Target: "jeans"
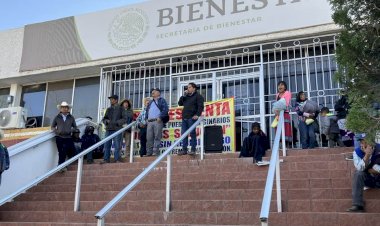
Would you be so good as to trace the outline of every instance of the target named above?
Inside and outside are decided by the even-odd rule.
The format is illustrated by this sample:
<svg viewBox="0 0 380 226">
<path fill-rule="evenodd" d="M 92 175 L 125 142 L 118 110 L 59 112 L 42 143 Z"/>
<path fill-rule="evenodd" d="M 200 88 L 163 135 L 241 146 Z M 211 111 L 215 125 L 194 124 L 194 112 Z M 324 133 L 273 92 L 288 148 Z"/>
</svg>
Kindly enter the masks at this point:
<svg viewBox="0 0 380 226">
<path fill-rule="evenodd" d="M 356 170 L 354 173 L 352 183 L 352 191 L 353 205 L 360 206 L 364 206 L 363 191 L 364 186 L 365 186 L 373 188 L 379 188 L 380 179 L 380 175 L 374 176 L 366 172 Z"/>
<path fill-rule="evenodd" d="M 59 154 L 58 166 L 59 165 L 66 161 L 66 156 L 68 156 L 70 158 L 75 156 L 75 148 L 74 143 L 72 138 L 64 138 L 56 136 L 56 143 Z"/>
<path fill-rule="evenodd" d="M 139 131 L 140 139 L 140 156 L 146 155 L 147 153 L 146 147 L 147 141 L 147 129 L 146 127 L 144 128 L 140 128 L 140 133 Z"/>
<path fill-rule="evenodd" d="M 104 148 L 104 159 L 105 161 L 109 161 L 110 159 L 110 154 L 112 142 L 113 140 L 114 148 L 114 157 L 115 161 L 119 160 L 120 156 L 121 144 L 122 138 L 122 134 L 117 135 L 117 136 L 105 143 Z M 118 131 L 112 130 L 114 131 L 106 131 L 105 137 L 107 137 L 113 134 Z"/>
<path fill-rule="evenodd" d="M 313 123 L 309 125 L 308 125 L 303 121 L 299 121 L 299 129 L 300 135 L 301 145 L 303 149 L 311 148 L 315 148 L 316 141 L 315 128 L 315 124 Z"/>
<path fill-rule="evenodd" d="M 182 122 L 181 130 L 181 134 L 184 134 L 196 121 L 197 120 L 191 119 L 183 119 Z M 196 133 L 196 129 L 195 129 L 190 132 L 191 140 L 190 142 L 191 148 L 192 151 L 196 150 L 197 142 Z M 188 137 L 185 137 L 182 142 L 183 150 L 187 150 L 188 144 Z"/>
<path fill-rule="evenodd" d="M 162 121 L 158 122 L 159 121 L 154 121 L 152 122 L 148 122 L 147 129 L 147 154 L 150 155 L 154 154 L 158 155 L 160 151 L 159 149 L 161 145 L 161 142 L 163 125 Z"/>
</svg>

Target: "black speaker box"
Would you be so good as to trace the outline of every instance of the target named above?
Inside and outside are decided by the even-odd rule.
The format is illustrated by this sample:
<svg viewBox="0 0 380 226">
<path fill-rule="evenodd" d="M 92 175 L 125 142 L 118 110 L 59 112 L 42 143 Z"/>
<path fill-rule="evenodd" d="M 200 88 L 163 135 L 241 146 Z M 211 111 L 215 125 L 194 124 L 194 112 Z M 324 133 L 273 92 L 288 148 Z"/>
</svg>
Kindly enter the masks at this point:
<svg viewBox="0 0 380 226">
<path fill-rule="evenodd" d="M 216 125 L 212 125 L 214 126 L 207 126 L 205 127 L 204 142 L 204 149 L 206 153 L 221 153 L 223 149 L 223 133 L 222 126 Z"/>
</svg>

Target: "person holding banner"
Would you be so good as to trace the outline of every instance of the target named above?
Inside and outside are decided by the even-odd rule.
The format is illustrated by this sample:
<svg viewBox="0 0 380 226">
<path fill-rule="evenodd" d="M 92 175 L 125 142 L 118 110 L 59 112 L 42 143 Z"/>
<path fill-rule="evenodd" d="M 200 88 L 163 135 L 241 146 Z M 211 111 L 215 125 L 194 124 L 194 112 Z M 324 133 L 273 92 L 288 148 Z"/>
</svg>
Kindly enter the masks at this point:
<svg viewBox="0 0 380 226">
<path fill-rule="evenodd" d="M 198 119 L 202 114 L 204 107 L 204 97 L 197 92 L 196 83 L 190 82 L 187 87 L 187 88 L 184 92 L 183 96 L 181 96 L 178 102 L 178 106 L 183 106 L 182 115 L 182 119 L 181 134 L 184 134 Z M 196 131 L 195 129 L 190 133 L 191 139 L 190 143 L 191 147 L 190 155 L 195 155 L 197 142 L 196 135 Z M 186 155 L 188 151 L 188 136 L 183 141 L 182 150 L 178 152 L 178 155 Z"/>
</svg>

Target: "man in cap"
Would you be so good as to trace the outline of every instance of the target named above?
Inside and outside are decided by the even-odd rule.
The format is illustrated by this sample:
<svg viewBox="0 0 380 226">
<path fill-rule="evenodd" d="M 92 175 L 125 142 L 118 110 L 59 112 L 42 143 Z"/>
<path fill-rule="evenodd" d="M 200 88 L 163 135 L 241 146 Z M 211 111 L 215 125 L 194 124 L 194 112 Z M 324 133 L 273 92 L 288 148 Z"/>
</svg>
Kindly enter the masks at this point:
<svg viewBox="0 0 380 226">
<path fill-rule="evenodd" d="M 123 109 L 118 103 L 119 96 L 113 95 L 107 98 L 110 100 L 111 106 L 107 108 L 106 112 L 102 120 L 106 127 L 106 131 L 105 138 L 120 130 L 125 122 L 123 115 Z M 112 139 L 105 143 L 104 148 L 104 160 L 100 163 L 102 164 L 106 163 L 110 163 L 110 153 L 112 142 L 113 140 L 114 146 L 114 162 L 122 162 L 120 155 L 121 146 L 122 138 L 122 134 L 119 134 Z"/>
<path fill-rule="evenodd" d="M 168 116 L 168 105 L 165 99 L 161 97 L 161 92 L 159 88 L 154 88 L 151 93 L 153 99 L 149 103 L 147 107 L 146 113 L 147 127 L 147 156 L 159 155 L 159 150 L 161 143 L 162 133 L 163 125 L 164 127 L 163 119 Z"/>
<path fill-rule="evenodd" d="M 66 155 L 70 158 L 75 155 L 75 148 L 74 143 L 72 137 L 72 131 L 77 128 L 76 122 L 74 117 L 70 113 L 71 105 L 64 101 L 60 104 L 56 106 L 60 111 L 57 116 L 53 120 L 51 125 L 51 129 L 55 132 L 56 136 L 56 143 L 59 154 L 58 166 L 59 165 L 66 161 Z M 61 172 L 65 172 L 68 168 L 64 168 Z"/>
<path fill-rule="evenodd" d="M 353 155 L 353 160 L 355 168 L 352 181 L 352 192 L 353 204 L 351 208 L 347 209 L 348 212 L 364 212 L 364 206 L 363 191 L 365 187 L 378 188 L 380 187 L 380 144 L 372 145 L 366 140 L 365 136 L 359 137 L 360 143 L 360 148 L 355 148 Z"/>
</svg>

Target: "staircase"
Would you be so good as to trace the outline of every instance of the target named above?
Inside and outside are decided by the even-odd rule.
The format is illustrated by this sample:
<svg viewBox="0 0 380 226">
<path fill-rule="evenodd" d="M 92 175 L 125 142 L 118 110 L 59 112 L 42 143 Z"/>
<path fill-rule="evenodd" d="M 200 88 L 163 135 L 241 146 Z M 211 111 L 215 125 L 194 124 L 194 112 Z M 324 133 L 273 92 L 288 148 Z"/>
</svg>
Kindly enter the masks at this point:
<svg viewBox="0 0 380 226">
<path fill-rule="evenodd" d="M 189 156 L 173 156 L 172 187 L 172 212 L 164 213 L 165 204 L 166 163 L 164 163 L 146 178 L 113 209 L 105 218 L 106 225 L 255 225 L 260 225 L 259 216 L 268 166 L 259 167 L 253 164 L 251 158 L 239 159 L 237 154 L 208 154 L 203 162 Z M 354 226 L 361 225 L 380 226 L 380 190 L 365 190 L 366 213 L 346 213 L 345 209 L 351 206 L 351 175 L 354 169 L 352 162 L 344 159 L 345 155 L 353 150 L 346 148 L 335 148 L 337 149 L 288 150 L 288 157 L 281 157 L 284 161 L 281 165 L 281 180 L 283 213 L 276 213 L 276 195 L 273 191 L 269 226 Z M 66 173 L 57 174 L 20 196 L 13 202 L 0 206 L 0 225 L 41 226 L 56 225 L 96 225 L 95 213 L 99 210 L 148 165 L 153 159 L 152 157 L 137 158 L 135 163 L 117 163 L 101 165 L 97 164 L 85 165 L 83 174 L 80 212 L 73 212 L 76 175 L 76 165 L 71 166 Z"/>
</svg>

